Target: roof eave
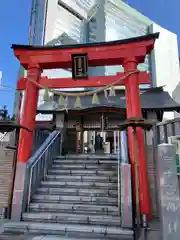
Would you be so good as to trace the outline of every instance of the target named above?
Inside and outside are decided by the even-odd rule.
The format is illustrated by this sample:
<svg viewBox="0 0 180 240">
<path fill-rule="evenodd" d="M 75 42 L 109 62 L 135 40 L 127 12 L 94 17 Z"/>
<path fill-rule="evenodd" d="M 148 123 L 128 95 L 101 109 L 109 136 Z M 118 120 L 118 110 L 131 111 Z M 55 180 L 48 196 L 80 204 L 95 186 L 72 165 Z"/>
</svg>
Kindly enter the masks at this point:
<svg viewBox="0 0 180 240">
<path fill-rule="evenodd" d="M 11 48 L 14 50 L 46 50 L 61 49 L 80 48 L 90 47 L 103 46 L 118 45 L 118 44 L 120 45 L 138 42 L 146 41 L 151 40 L 155 40 L 159 38 L 159 33 L 152 33 L 154 34 L 149 34 L 137 37 L 130 38 L 126 39 L 119 40 L 106 42 L 99 42 L 83 44 L 64 45 L 50 46 L 40 46 L 26 45 L 12 44 Z"/>
</svg>

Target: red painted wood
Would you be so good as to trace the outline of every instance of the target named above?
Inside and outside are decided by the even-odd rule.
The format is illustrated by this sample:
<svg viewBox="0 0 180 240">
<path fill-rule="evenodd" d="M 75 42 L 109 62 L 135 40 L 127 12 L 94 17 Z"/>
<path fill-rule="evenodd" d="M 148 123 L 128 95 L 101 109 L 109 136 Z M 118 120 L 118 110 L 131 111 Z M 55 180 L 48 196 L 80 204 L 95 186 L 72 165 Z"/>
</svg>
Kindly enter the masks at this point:
<svg viewBox="0 0 180 240">
<path fill-rule="evenodd" d="M 85 88 L 102 87 L 107 85 L 113 82 L 118 78 L 122 78 L 124 75 L 124 73 L 117 73 L 117 75 L 111 76 L 91 76 L 87 79 L 75 81 L 71 78 L 56 78 L 52 79 L 45 77 L 41 77 L 39 83 L 42 85 L 47 87 L 51 89 L 64 88 Z M 138 74 L 139 84 L 150 84 L 150 74 L 146 72 L 139 72 Z M 17 90 L 24 90 L 26 87 L 27 78 L 20 78 L 17 84 Z M 126 79 L 125 79 L 120 83 L 115 86 L 122 86 L 126 85 Z"/>
<path fill-rule="evenodd" d="M 64 68 L 64 69 L 69 68 L 72 66 L 71 58 L 72 54 L 87 53 L 88 55 L 88 62 L 89 66 L 96 66 L 119 65 L 123 64 L 126 72 L 132 70 L 136 69 L 138 63 L 144 62 L 145 57 L 153 48 L 155 39 L 142 39 L 138 41 L 126 43 L 115 43 L 96 45 L 86 45 L 79 47 L 70 48 L 38 49 L 34 50 L 27 47 L 23 49 L 18 46 L 14 48 L 14 54 L 19 60 L 21 65 L 26 69 L 33 64 L 38 64 L 41 69 Z M 38 88 L 31 82 L 24 79 L 18 82 L 18 89 L 26 89 L 26 93 L 22 123 L 27 128 L 34 130 L 38 95 Z M 149 197 L 147 177 L 147 173 L 144 149 L 143 132 L 140 128 L 138 132 L 139 166 L 141 213 L 147 213 L 150 217 Z M 139 84 L 143 82 L 147 77 L 142 77 L 142 74 L 135 74 L 128 77 L 124 84 L 127 88 L 126 94 L 127 108 L 127 117 L 136 117 L 141 116 L 141 112 L 139 92 Z M 115 77 L 90 77 L 89 80 L 73 81 L 72 83 L 72 79 L 60 79 L 56 82 L 55 80 L 44 78 L 40 78 L 40 83 L 44 83 L 45 87 L 55 88 L 90 87 L 100 87 L 112 82 Z M 32 145 L 32 134 L 24 130 L 21 130 L 18 151 L 18 161 L 25 162 L 27 161 L 31 151 Z M 132 168 L 133 168 L 134 150 L 132 139 L 132 133 L 130 128 L 128 131 L 130 152 Z M 32 77 L 33 81 L 38 81 L 40 74 L 40 68 L 34 68 L 29 70 L 28 77 Z M 150 78 L 149 77 L 148 82 L 149 84 Z M 137 62 L 134 61 L 135 58 Z"/>
<path fill-rule="evenodd" d="M 140 210 L 141 214 L 147 214 L 147 215 L 150 220 L 151 215 L 150 206 L 150 199 L 148 185 L 148 178 L 146 162 L 145 146 L 144 139 L 144 131 L 140 128 L 138 128 L 137 132 L 138 158 L 139 172 L 138 171 L 139 177 L 139 188 Z M 127 118 L 143 117 L 142 116 L 142 115 L 140 103 L 140 94 L 138 76 L 137 74 L 132 74 L 134 75 L 129 76 L 127 81 L 126 90 L 126 96 L 127 114 Z M 128 138 L 130 154 L 130 158 L 132 169 L 132 180 L 135 187 L 135 152 L 133 135 L 132 128 L 128 128 Z M 130 69 L 136 69 L 138 64 L 137 59 L 135 58 L 127 58 L 124 63 L 124 68 L 126 72 Z M 134 194 L 134 198 L 136 196 L 135 192 Z"/>
<path fill-rule="evenodd" d="M 27 128 L 33 131 L 34 131 L 35 127 L 35 121 L 37 105 L 38 97 L 38 89 L 35 84 L 31 83 L 33 82 L 28 81 L 26 85 L 25 97 L 23 110 L 23 114 L 21 124 Z M 20 136 L 18 148 L 18 157 L 17 155 L 18 162 L 23 162 L 23 163 L 27 162 L 27 161 L 30 156 L 32 148 L 33 134 L 34 133 L 23 129 L 21 129 L 20 132 Z M 40 69 L 36 66 L 30 66 L 28 72 L 28 78 L 32 79 L 34 81 L 38 81 L 39 79 L 40 73 Z"/>
<path fill-rule="evenodd" d="M 72 66 L 71 59 L 71 54 L 88 53 L 88 62 L 89 66 L 93 66 L 116 65 L 121 65 L 124 59 L 128 56 L 135 56 L 138 58 L 138 62 L 144 62 L 145 55 L 149 53 L 153 47 L 154 39 L 151 40 L 149 40 L 138 42 L 139 41 L 126 44 L 114 44 L 110 45 L 86 46 L 78 48 L 46 49 L 35 49 L 37 50 L 29 49 L 17 49 L 19 48 L 14 49 L 14 53 L 16 57 L 20 60 L 22 66 L 27 69 L 29 63 L 31 62 L 38 63 L 42 69 L 63 68 L 69 68 Z"/>
</svg>

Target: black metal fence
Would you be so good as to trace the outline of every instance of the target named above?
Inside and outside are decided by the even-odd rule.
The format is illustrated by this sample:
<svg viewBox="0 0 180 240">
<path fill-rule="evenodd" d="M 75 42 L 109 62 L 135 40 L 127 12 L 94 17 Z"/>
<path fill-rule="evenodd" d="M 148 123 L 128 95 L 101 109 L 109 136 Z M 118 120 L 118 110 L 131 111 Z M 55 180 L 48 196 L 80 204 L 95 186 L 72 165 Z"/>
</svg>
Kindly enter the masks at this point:
<svg viewBox="0 0 180 240">
<path fill-rule="evenodd" d="M 179 144 L 177 144 L 176 149 L 176 158 L 177 172 L 179 184 L 180 187 L 180 118 L 174 118 L 176 119 L 164 121 L 160 123 L 158 123 L 156 128 L 157 138 L 157 144 L 168 143 L 170 143 L 169 138 L 175 136 L 176 136 L 177 140 L 179 140 Z"/>
<path fill-rule="evenodd" d="M 168 137 L 174 136 L 178 136 L 179 135 L 180 137 L 180 118 L 176 118 L 176 119 L 164 121 L 157 124 L 157 140 L 158 144 L 164 143 L 168 143 Z"/>
</svg>

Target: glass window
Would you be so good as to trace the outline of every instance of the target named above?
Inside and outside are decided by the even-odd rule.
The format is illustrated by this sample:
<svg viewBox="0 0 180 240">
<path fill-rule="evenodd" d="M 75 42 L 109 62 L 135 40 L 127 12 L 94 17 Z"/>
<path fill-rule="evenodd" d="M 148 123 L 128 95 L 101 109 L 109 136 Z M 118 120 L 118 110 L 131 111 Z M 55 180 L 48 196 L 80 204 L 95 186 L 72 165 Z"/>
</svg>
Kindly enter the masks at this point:
<svg viewBox="0 0 180 240">
<path fill-rule="evenodd" d="M 77 11 L 78 9 L 78 7 L 87 11 L 88 10 L 89 10 L 92 4 L 92 0 L 60 0 L 63 2 L 74 9 L 75 10 Z"/>
<path fill-rule="evenodd" d="M 148 32 L 148 25 L 144 24 L 132 16 L 127 14 L 126 12 L 114 5 L 109 2 L 108 3 L 106 7 L 106 41 L 120 40 L 123 39 L 129 38 L 136 37 L 147 34 Z M 123 70 L 122 66 L 114 66 L 112 67 L 108 67 L 105 74 L 110 75 L 115 74 L 116 71 L 121 72 L 119 71 L 124 71 Z M 139 64 L 138 69 L 141 71 L 148 71 L 149 69 L 149 61 L 148 56 L 147 56 L 144 64 Z"/>
<path fill-rule="evenodd" d="M 58 10 L 58 14 L 59 13 L 55 23 L 54 32 L 52 38 L 53 41 L 52 42 L 53 45 L 68 44 L 72 44 L 71 41 L 72 43 L 71 39 L 76 41 L 78 43 L 80 42 L 80 38 L 81 22 L 78 18 L 65 9 L 59 5 L 57 5 Z M 71 77 L 72 76 L 71 71 L 66 70 L 62 69 L 54 69 L 52 70 L 44 70 L 42 75 L 44 75 L 53 78 L 67 77 Z M 61 39 L 59 42 L 58 38 L 60 37 Z M 59 36 L 64 36 L 64 39 Z"/>
<path fill-rule="evenodd" d="M 149 25 L 144 20 L 139 17 L 129 14 L 122 8 L 112 3 L 114 1 L 107 1 L 104 12 L 102 11 L 98 11 L 97 15 L 94 16 L 91 20 L 89 24 L 89 42 L 94 42 L 101 38 L 99 33 L 102 32 L 102 39 L 105 34 L 105 39 L 100 41 L 111 41 L 124 39 L 146 35 L 148 32 L 148 27 Z M 122 66 L 108 66 L 110 67 L 105 67 L 105 75 L 113 75 L 117 72 L 123 72 L 124 70 Z M 138 69 L 141 71 L 149 71 L 149 57 L 147 56 L 145 60 L 145 63 L 141 64 L 139 64 Z M 100 14 L 102 14 L 102 20 L 104 16 L 105 13 L 105 33 L 104 33 L 102 25 L 100 30 L 96 28 L 101 26 L 96 23 L 98 19 Z M 93 75 L 99 75 L 98 72 L 101 74 L 100 67 L 98 67 L 94 72 L 93 70 Z M 95 34 L 98 34 L 98 38 L 97 40 L 97 35 Z"/>
<path fill-rule="evenodd" d="M 30 34 L 29 38 L 30 44 L 36 45 L 40 45 L 43 44 L 43 39 L 45 18 L 46 6 L 46 0 L 34 0 L 32 6 L 31 13 Z"/>
<path fill-rule="evenodd" d="M 56 20 L 55 27 L 54 31 L 53 38 L 57 38 L 58 37 L 62 34 L 65 33 L 69 35 L 70 37 L 74 39 L 78 42 L 80 42 L 80 34 L 81 22 L 80 20 L 65 9 L 62 7 L 58 5 L 58 9 L 59 15 L 57 19 Z"/>
</svg>

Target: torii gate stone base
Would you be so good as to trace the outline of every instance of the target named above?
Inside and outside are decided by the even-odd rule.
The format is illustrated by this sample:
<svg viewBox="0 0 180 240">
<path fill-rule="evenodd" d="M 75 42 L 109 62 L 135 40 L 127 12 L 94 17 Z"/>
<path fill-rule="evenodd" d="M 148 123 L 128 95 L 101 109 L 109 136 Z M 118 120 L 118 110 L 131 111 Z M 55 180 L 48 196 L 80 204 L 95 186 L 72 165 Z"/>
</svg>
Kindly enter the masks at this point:
<svg viewBox="0 0 180 240">
<path fill-rule="evenodd" d="M 139 88 L 139 84 L 150 84 L 150 78 L 148 73 L 144 72 L 138 72 L 137 67 L 139 63 L 143 63 L 146 55 L 150 53 L 154 46 L 155 40 L 158 38 L 159 34 L 151 34 L 145 36 L 123 40 L 110 42 L 67 46 L 41 47 L 18 45 L 12 45 L 15 56 L 19 59 L 20 63 L 27 71 L 27 78 L 23 78 L 18 81 L 17 90 L 25 90 L 25 95 L 23 115 L 21 124 L 25 127 L 33 131 L 34 131 L 39 88 L 32 81 L 39 83 L 45 87 L 52 88 L 92 87 L 96 88 L 104 86 L 111 83 L 129 72 L 136 70 L 134 74 L 129 75 L 124 81 L 118 84 L 126 86 L 126 96 L 127 118 L 141 118 L 140 93 Z M 71 78 L 59 79 L 54 79 L 52 80 L 45 77 L 41 77 L 41 73 L 43 69 L 72 68 L 72 56 L 75 54 L 79 55 L 86 54 L 88 58 L 88 66 L 93 67 L 97 66 L 120 65 L 124 66 L 124 73 L 118 73 L 114 76 L 99 76 L 89 77 L 79 80 L 75 80 Z M 139 161 L 139 185 L 140 213 L 147 215 L 149 219 L 151 218 L 150 201 L 149 197 L 146 161 L 146 156 L 144 148 L 144 133 L 142 128 L 138 127 L 137 132 L 138 157 Z M 18 155 L 17 160 L 22 169 L 26 164 L 31 153 L 32 148 L 33 132 L 26 131 L 25 129 L 21 129 L 18 150 Z M 16 176 L 12 208 L 12 214 L 13 218 L 20 219 L 22 208 L 23 190 L 24 176 L 22 172 Z M 132 169 L 132 183 L 135 187 L 135 152 L 134 148 L 132 128 L 128 128 L 128 138 L 130 157 L 130 161 Z M 135 197 L 135 190 L 134 192 L 134 199 Z"/>
</svg>

